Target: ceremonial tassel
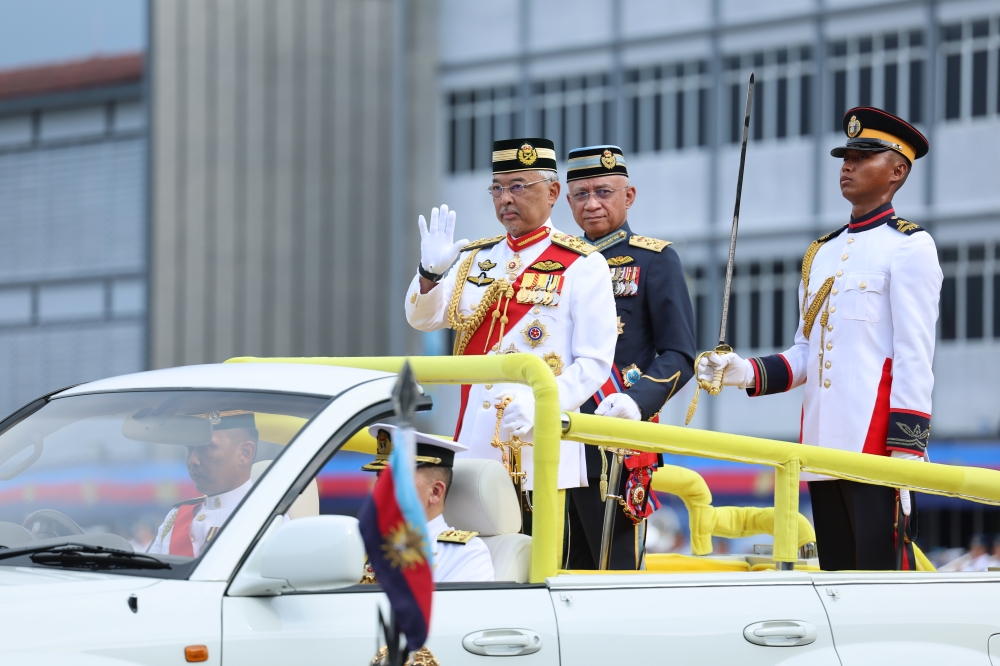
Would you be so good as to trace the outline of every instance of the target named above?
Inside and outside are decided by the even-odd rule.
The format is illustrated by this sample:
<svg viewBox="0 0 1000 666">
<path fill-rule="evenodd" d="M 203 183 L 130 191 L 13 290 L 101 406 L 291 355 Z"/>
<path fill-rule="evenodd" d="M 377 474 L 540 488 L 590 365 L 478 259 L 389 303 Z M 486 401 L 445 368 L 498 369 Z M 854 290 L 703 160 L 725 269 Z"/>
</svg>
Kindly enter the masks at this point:
<svg viewBox="0 0 1000 666">
<path fill-rule="evenodd" d="M 700 389 L 711 390 L 711 382 L 705 382 L 698 378 L 698 369 L 700 361 L 702 358 L 713 352 L 701 352 L 696 358 L 694 364 L 694 370 L 696 382 L 695 392 L 687 411 L 685 425 L 689 425 L 697 409 L 699 398 Z"/>
</svg>

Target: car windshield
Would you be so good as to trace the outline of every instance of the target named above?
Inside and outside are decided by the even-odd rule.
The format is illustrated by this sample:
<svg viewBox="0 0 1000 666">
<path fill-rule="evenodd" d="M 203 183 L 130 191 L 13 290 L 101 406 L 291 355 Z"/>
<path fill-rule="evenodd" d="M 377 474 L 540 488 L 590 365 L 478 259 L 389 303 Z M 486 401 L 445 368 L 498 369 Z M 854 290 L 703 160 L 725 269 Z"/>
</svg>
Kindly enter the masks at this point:
<svg viewBox="0 0 1000 666">
<path fill-rule="evenodd" d="M 153 390 L 78 395 L 53 399 L 0 434 L 0 554 L 13 555 L 13 551 L 69 543 L 149 554 L 165 563 L 186 564 L 203 554 L 267 466 L 327 402 L 323 397 L 244 391 L 200 390 Z M 3 565 L 73 566 L 74 558 L 33 556 L 1 561 Z M 137 562 L 149 562 L 149 558 L 130 558 Z"/>
</svg>

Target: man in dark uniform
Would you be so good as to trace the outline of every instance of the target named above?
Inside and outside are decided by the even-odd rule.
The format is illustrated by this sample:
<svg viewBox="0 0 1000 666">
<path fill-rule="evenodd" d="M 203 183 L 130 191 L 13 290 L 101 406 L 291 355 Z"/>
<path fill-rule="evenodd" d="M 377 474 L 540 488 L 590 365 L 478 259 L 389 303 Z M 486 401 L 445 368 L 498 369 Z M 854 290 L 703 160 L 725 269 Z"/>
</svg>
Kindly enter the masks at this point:
<svg viewBox="0 0 1000 666">
<path fill-rule="evenodd" d="M 583 239 L 597 248 L 607 260 L 616 301 L 618 338 L 612 375 L 605 387 L 581 407 L 582 412 L 638 420 L 655 420 L 662 407 L 693 375 L 693 361 L 696 353 L 692 306 L 679 257 L 669 242 L 634 234 L 627 223 L 627 214 L 636 197 L 636 188 L 629 183 L 624 156 L 620 147 L 608 145 L 574 149 L 569 155 L 567 175 L 568 199 L 574 218 L 584 232 Z M 570 542 L 567 565 L 577 570 L 598 568 L 605 508 L 600 495 L 600 474 L 610 466 L 610 454 L 602 454 L 597 447 L 586 446 L 586 458 L 589 486 L 568 490 Z M 623 513 L 615 512 L 609 568 L 619 570 L 640 568 L 642 548 L 642 531 Z M 609 491 L 624 497 L 628 473 L 623 464 L 619 488 Z"/>
</svg>

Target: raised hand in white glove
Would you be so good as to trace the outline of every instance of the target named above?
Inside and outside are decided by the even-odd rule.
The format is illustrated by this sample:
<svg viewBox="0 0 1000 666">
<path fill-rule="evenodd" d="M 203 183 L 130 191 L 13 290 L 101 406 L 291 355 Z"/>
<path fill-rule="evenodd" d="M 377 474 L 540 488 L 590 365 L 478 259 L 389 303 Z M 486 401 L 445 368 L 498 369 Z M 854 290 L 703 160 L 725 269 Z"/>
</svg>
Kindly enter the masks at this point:
<svg viewBox="0 0 1000 666">
<path fill-rule="evenodd" d="M 453 240 L 456 215 L 455 211 L 450 211 L 447 205 L 443 205 L 439 208 L 432 208 L 429 228 L 423 215 L 419 216 L 418 222 L 421 238 L 421 264 L 425 271 L 437 274 L 444 274 L 455 260 L 460 252 L 461 248 L 469 243 L 468 239 L 463 239 L 456 242 Z"/>
<path fill-rule="evenodd" d="M 603 400 L 597 407 L 595 411 L 595 415 L 613 417 L 634 420 L 641 420 L 641 410 L 632 398 L 624 393 L 613 393 Z"/>
<path fill-rule="evenodd" d="M 910 491 L 907 489 L 899 489 L 900 505 L 905 516 L 909 516 L 911 512 L 911 502 Z M 914 454 L 894 450 L 890 452 L 891 457 L 895 458 L 913 460 L 923 461 L 924 457 Z"/>
<path fill-rule="evenodd" d="M 513 399 L 504 411 L 501 424 L 510 436 L 516 436 L 522 439 L 530 439 L 533 433 L 535 402 L 533 393 L 529 388 L 519 388 L 508 393 Z"/>
<path fill-rule="evenodd" d="M 711 382 L 715 371 L 719 368 L 724 368 L 722 384 L 726 386 L 733 386 L 739 388 L 746 388 L 754 384 L 754 371 L 750 361 L 742 358 L 735 353 L 719 354 L 713 352 L 700 359 L 697 371 L 699 380 Z"/>
</svg>

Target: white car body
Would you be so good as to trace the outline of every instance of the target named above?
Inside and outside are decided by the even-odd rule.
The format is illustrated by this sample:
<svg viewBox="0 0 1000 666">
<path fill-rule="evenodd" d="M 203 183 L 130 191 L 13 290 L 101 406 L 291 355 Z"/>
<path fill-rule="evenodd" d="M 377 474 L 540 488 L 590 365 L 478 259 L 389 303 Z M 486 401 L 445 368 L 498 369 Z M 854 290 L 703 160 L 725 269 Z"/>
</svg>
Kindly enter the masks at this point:
<svg viewBox="0 0 1000 666">
<path fill-rule="evenodd" d="M 544 585 L 497 583 L 442 585 L 435 593 L 428 647 L 441 664 L 482 664 L 491 661 L 464 648 L 471 635 L 500 630 L 537 640 L 535 652 L 502 658 L 504 664 L 704 663 L 846 665 L 875 663 L 1000 665 L 1000 573 L 812 573 L 797 571 L 614 575 L 566 574 L 547 579 Z M 59 396 L 138 389 L 201 388 L 297 392 L 332 397 L 328 405 L 303 429 L 257 483 L 186 580 L 160 579 L 153 574 L 104 573 L 0 564 L 0 663 L 6 665 L 163 665 L 184 663 L 185 646 L 206 645 L 208 664 L 271 665 L 289 663 L 369 664 L 378 646 L 377 607 L 387 608 L 386 598 L 376 585 L 249 596 L 234 590 L 236 580 L 253 576 L 254 555 L 283 525 L 269 518 L 332 437 L 344 437 L 390 412 L 389 398 L 396 376 L 367 370 L 291 364 L 237 364 L 180 368 L 129 375 L 74 387 Z M 769 629 L 774 636 L 802 634 L 809 643 L 800 646 L 758 645 L 747 639 L 756 630 L 766 635 Z M 136 611 L 128 605 L 134 594 Z"/>
</svg>

